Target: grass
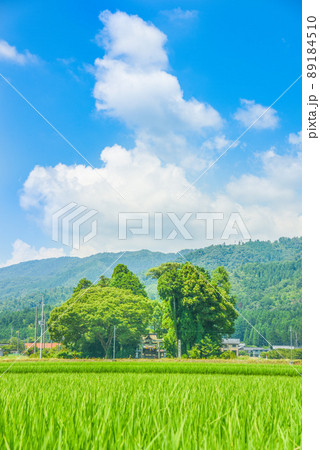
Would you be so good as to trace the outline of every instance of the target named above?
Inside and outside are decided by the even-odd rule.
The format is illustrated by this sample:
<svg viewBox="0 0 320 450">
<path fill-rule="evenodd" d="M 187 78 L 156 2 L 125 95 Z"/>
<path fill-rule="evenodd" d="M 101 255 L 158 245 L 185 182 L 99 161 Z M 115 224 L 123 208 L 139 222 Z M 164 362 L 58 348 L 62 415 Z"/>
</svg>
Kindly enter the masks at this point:
<svg viewBox="0 0 320 450">
<path fill-rule="evenodd" d="M 294 449 L 301 445 L 301 377 L 276 372 L 281 366 L 295 373 L 292 367 L 277 365 L 261 365 L 266 371 L 265 375 L 248 371 L 249 367 L 261 367 L 247 364 L 137 363 L 73 362 L 51 362 L 17 363 L 0 380 L 0 448 L 15 449 L 166 449 Z M 232 374 L 214 372 L 219 367 L 225 369 L 231 366 Z M 1 372 L 9 364 L 0 364 Z M 160 366 L 165 373 L 155 372 Z M 199 366 L 203 371 L 198 374 Z M 269 370 L 275 370 L 273 376 Z"/>
</svg>

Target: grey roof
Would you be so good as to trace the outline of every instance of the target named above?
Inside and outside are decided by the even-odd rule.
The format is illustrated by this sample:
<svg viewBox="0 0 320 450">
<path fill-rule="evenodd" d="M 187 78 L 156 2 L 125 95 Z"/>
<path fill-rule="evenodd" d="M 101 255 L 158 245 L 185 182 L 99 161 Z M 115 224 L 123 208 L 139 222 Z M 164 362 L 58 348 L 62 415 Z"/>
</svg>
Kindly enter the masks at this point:
<svg viewBox="0 0 320 450">
<path fill-rule="evenodd" d="M 291 346 L 283 345 L 275 345 L 271 347 L 274 349 L 291 349 Z M 292 346 L 292 350 L 293 349 L 296 347 Z"/>
<path fill-rule="evenodd" d="M 244 347 L 243 350 L 246 351 L 267 351 L 269 350 L 261 347 Z"/>
<path fill-rule="evenodd" d="M 232 338 L 228 338 L 230 339 L 222 339 L 222 344 L 240 344 L 240 339 Z"/>
</svg>

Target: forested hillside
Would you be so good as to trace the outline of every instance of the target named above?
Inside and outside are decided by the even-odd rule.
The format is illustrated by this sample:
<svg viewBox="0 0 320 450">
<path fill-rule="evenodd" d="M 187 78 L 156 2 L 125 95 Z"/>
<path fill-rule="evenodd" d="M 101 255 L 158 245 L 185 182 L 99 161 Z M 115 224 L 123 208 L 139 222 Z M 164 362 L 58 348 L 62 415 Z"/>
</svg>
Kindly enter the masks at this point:
<svg viewBox="0 0 320 450">
<path fill-rule="evenodd" d="M 295 261 L 301 259 L 302 243 L 301 238 L 281 238 L 276 242 L 264 241 L 251 241 L 244 244 L 232 245 L 222 245 L 212 246 L 197 250 L 181 252 L 184 257 L 194 264 L 204 267 L 208 270 L 213 270 L 218 266 L 225 266 L 230 272 L 242 265 L 249 263 L 263 263 L 275 261 Z"/>
<path fill-rule="evenodd" d="M 33 335 L 34 318 L 27 325 L 25 317 L 34 317 L 35 306 L 40 302 L 41 294 L 44 294 L 48 311 L 56 304 L 60 304 L 71 295 L 72 289 L 83 276 L 94 282 L 105 271 L 106 277 L 111 274 L 116 264 L 121 262 L 140 277 L 146 285 L 146 289 L 150 298 L 155 298 L 157 293 L 155 280 L 144 277 L 147 270 L 168 261 L 191 262 L 206 269 L 210 272 L 220 266 L 225 266 L 230 274 L 232 292 L 237 298 L 237 308 L 241 314 L 237 320 L 235 337 L 239 337 L 248 344 L 265 345 L 266 343 L 247 323 L 241 316 L 247 319 L 273 344 L 289 344 L 289 326 L 293 327 L 294 343 L 301 344 L 301 238 L 282 238 L 275 242 L 256 241 L 237 245 L 218 245 L 196 250 L 186 250 L 176 254 L 168 254 L 144 250 L 136 252 L 118 253 L 103 253 L 80 259 L 68 257 L 28 262 L 0 269 L 0 339 L 6 339 L 13 322 L 15 330 L 20 329 L 22 338 Z"/>
<path fill-rule="evenodd" d="M 273 344 L 289 344 L 289 327 L 293 327 L 293 343 L 300 346 L 302 337 L 301 321 L 302 315 L 302 277 L 301 260 L 295 261 L 275 262 L 255 264 L 251 263 L 241 266 L 233 272 L 231 277 L 232 291 L 237 297 L 237 307 L 241 314 L 265 337 Z M 239 337 L 244 342 L 259 346 L 266 345 L 266 341 L 240 316 L 237 321 L 235 337 Z"/>
<path fill-rule="evenodd" d="M 144 274 L 149 268 L 177 258 L 177 254 L 168 254 L 144 250 L 137 252 L 103 253 L 84 258 L 68 257 L 55 258 L 35 261 L 30 261 L 7 267 L 0 268 L 0 311 L 4 309 L 14 309 L 28 306 L 30 297 L 37 292 L 42 292 L 45 290 L 54 294 L 54 289 L 58 287 L 56 302 L 63 298 L 63 292 L 59 292 L 61 288 L 69 288 L 69 294 L 71 288 L 75 286 L 81 278 L 85 277 L 93 281 L 98 279 L 103 272 L 105 276 L 110 276 L 116 264 L 120 262 L 128 266 L 128 268 L 137 274 Z"/>
</svg>

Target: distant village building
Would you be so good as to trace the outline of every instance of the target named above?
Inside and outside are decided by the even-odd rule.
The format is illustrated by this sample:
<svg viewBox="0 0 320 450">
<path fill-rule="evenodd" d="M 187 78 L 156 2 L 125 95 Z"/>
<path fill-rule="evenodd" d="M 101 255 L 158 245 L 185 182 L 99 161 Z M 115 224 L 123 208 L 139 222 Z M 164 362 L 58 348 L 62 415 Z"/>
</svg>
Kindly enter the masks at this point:
<svg viewBox="0 0 320 450">
<path fill-rule="evenodd" d="M 240 341 L 240 339 L 234 338 L 231 338 L 227 339 L 222 339 L 221 346 L 221 350 L 222 352 L 227 351 L 232 351 L 238 358 L 239 354 L 239 348 L 241 344 Z"/>
<path fill-rule="evenodd" d="M 42 349 L 50 350 L 51 349 L 55 349 L 55 348 L 59 349 L 62 344 L 60 343 L 52 342 L 50 343 L 43 343 L 42 345 Z M 25 343 L 25 348 L 26 350 L 32 348 L 34 348 L 34 343 Z M 36 343 L 36 348 L 39 349 L 41 348 L 41 343 L 39 342 Z"/>
<path fill-rule="evenodd" d="M 271 349 L 277 350 L 282 349 L 289 350 L 297 348 L 298 347 L 283 345 L 275 345 L 271 347 L 273 348 Z"/>
<path fill-rule="evenodd" d="M 136 358 L 155 359 L 160 359 L 166 357 L 166 351 L 163 347 L 163 339 L 158 339 L 157 334 L 149 334 L 143 337 L 141 345 L 138 348 L 136 352 Z"/>
<path fill-rule="evenodd" d="M 242 349 L 242 351 L 246 352 L 249 356 L 256 357 L 260 357 L 261 353 L 263 352 L 267 352 L 268 350 L 268 349 L 260 347 L 250 347 L 244 346 Z"/>
</svg>

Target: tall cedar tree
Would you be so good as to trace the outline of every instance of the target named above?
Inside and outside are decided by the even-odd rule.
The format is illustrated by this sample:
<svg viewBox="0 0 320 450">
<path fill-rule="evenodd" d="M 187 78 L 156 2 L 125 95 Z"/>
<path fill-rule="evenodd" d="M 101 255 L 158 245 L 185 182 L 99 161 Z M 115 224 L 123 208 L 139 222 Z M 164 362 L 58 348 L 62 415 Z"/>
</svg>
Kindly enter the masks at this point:
<svg viewBox="0 0 320 450">
<path fill-rule="evenodd" d="M 174 357 L 177 353 L 177 340 L 181 340 L 182 352 L 188 352 L 196 345 L 200 344 L 205 339 L 206 344 L 209 338 L 215 349 L 220 344 L 222 337 L 234 333 L 234 322 L 237 316 L 235 308 L 235 298 L 230 295 L 230 286 L 228 273 L 222 266 L 214 271 L 211 279 L 208 272 L 188 262 L 184 264 L 169 263 L 150 270 L 147 274 L 158 279 L 158 293 L 165 305 L 163 324 L 167 331 L 165 342 L 169 352 Z"/>
</svg>

